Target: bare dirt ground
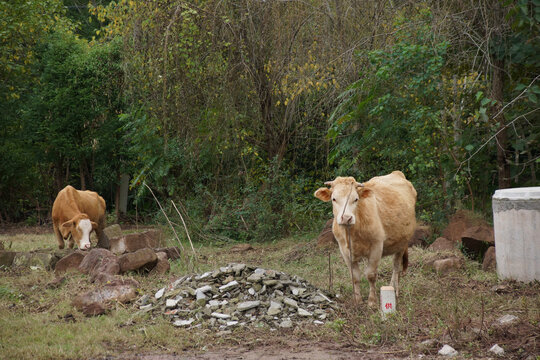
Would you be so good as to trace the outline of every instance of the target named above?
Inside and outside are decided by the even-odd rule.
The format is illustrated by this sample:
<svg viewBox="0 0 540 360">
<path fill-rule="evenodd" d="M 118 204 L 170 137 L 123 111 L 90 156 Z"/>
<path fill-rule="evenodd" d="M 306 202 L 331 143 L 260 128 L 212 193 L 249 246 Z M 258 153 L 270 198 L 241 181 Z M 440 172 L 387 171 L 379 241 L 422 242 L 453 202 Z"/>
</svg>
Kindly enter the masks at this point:
<svg viewBox="0 0 540 360">
<path fill-rule="evenodd" d="M 373 351 L 361 351 L 350 346 L 337 343 L 330 343 L 320 342 L 316 343 L 299 340 L 295 341 L 288 340 L 286 344 L 279 342 L 279 344 L 266 344 L 255 347 L 236 346 L 227 348 L 213 349 L 200 354 L 187 353 L 169 354 L 137 354 L 123 355 L 113 359 L 124 360 L 130 359 L 143 360 L 179 360 L 183 359 L 206 360 L 216 360 L 220 359 L 235 360 L 279 360 L 283 359 L 304 360 L 322 360 L 333 359 L 337 360 L 356 359 L 392 359 L 394 358 L 390 352 Z"/>
</svg>

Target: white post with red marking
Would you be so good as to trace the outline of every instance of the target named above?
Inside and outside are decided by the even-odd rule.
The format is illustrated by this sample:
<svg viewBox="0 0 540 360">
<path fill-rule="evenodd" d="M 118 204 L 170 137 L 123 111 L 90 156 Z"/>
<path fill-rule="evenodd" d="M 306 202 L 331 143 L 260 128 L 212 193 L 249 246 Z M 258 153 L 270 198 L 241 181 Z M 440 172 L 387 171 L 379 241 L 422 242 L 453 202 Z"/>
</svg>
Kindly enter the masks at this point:
<svg viewBox="0 0 540 360">
<path fill-rule="evenodd" d="M 390 313 L 396 312 L 396 300 L 395 291 L 392 286 L 382 286 L 380 292 L 380 299 L 381 309 L 383 317 Z"/>
</svg>

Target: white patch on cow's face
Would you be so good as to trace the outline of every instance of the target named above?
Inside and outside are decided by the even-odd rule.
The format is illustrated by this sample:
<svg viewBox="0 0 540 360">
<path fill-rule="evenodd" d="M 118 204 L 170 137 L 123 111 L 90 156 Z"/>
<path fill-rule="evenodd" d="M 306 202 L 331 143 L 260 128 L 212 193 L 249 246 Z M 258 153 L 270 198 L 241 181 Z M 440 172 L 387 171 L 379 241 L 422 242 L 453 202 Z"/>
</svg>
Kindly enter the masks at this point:
<svg viewBox="0 0 540 360">
<path fill-rule="evenodd" d="M 82 235 L 81 237 L 78 245 L 81 250 L 85 250 L 90 249 L 91 244 L 90 243 L 90 234 L 93 229 L 92 226 L 91 221 L 88 219 L 83 219 L 79 221 L 78 225 L 78 229 L 81 233 Z"/>
<path fill-rule="evenodd" d="M 339 225 L 354 225 L 356 220 L 355 215 L 356 209 L 359 197 L 355 184 L 339 184 L 333 190 L 331 199 L 332 199 L 334 217 Z"/>
</svg>

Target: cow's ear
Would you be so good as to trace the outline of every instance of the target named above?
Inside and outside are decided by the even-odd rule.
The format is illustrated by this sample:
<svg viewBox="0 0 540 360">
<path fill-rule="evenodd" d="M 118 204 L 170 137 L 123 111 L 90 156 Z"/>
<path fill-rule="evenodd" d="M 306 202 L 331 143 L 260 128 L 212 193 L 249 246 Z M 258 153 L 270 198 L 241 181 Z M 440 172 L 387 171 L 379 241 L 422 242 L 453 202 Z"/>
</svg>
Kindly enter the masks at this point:
<svg viewBox="0 0 540 360">
<path fill-rule="evenodd" d="M 91 221 L 91 223 L 93 230 L 97 230 L 98 228 L 98 224 L 95 222 Z"/>
<path fill-rule="evenodd" d="M 74 226 L 74 221 L 72 220 L 70 220 L 65 222 L 60 226 L 60 230 L 61 232 L 63 237 L 66 238 L 68 237 Z"/>
<path fill-rule="evenodd" d="M 361 198 L 368 198 L 366 197 L 370 196 L 372 190 L 364 188 L 365 187 L 358 187 L 357 189 L 358 193 Z"/>
<path fill-rule="evenodd" d="M 314 194 L 314 196 L 321 200 L 325 202 L 329 201 L 331 199 L 332 191 L 331 189 L 324 187 L 323 188 L 319 188 Z"/>
</svg>

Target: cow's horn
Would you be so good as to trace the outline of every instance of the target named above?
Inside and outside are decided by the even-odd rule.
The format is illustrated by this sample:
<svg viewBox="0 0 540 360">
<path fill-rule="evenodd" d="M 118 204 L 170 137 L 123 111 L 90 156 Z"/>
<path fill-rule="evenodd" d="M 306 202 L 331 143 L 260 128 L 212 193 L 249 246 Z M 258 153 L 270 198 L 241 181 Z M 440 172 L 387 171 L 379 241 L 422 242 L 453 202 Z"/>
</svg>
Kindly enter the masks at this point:
<svg viewBox="0 0 540 360">
<path fill-rule="evenodd" d="M 364 187 L 364 184 L 362 183 L 356 182 L 356 186 L 359 187 Z"/>
<path fill-rule="evenodd" d="M 324 184 L 324 185 L 331 186 L 333 185 L 333 181 L 326 181 Z"/>
</svg>

